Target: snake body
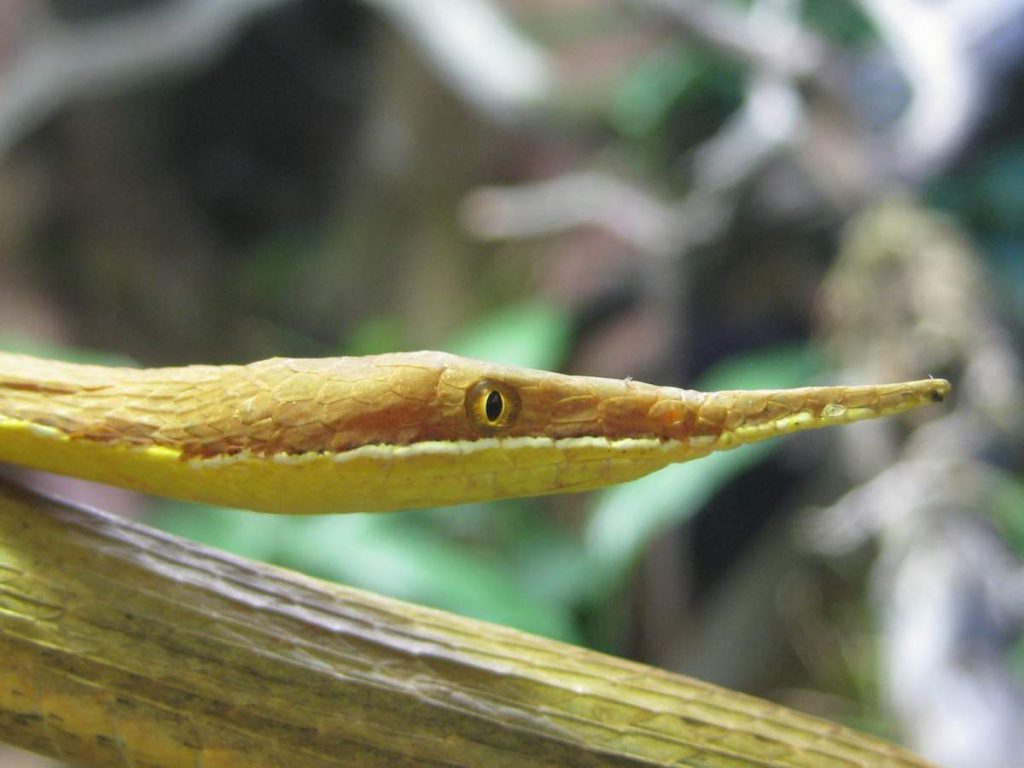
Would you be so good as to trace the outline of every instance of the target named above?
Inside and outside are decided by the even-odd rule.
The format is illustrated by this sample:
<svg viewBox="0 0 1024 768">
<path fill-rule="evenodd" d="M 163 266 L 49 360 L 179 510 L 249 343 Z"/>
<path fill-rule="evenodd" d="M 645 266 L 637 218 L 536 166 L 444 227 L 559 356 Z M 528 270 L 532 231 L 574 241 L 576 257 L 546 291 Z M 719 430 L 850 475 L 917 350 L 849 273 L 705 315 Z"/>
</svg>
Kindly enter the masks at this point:
<svg viewBox="0 0 1024 768">
<path fill-rule="evenodd" d="M 591 489 L 640 477 L 667 465 L 780 434 L 892 414 L 945 398 L 949 382 L 935 379 L 886 385 L 702 393 L 632 381 L 566 375 L 481 362 L 438 352 L 408 353 L 317 359 L 272 359 L 247 365 L 136 369 L 82 365 L 0 353 L 0 460 L 171 497 L 270 512 L 312 513 L 380 511 Z"/>
</svg>

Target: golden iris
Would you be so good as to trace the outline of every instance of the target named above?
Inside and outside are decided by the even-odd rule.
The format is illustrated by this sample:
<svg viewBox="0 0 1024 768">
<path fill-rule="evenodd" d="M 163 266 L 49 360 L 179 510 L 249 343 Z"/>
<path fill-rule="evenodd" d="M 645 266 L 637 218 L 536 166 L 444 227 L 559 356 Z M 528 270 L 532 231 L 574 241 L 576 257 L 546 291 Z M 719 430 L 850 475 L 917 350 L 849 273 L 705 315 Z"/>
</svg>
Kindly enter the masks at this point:
<svg viewBox="0 0 1024 768">
<path fill-rule="evenodd" d="M 490 379 L 482 379 L 474 384 L 467 392 L 466 403 L 467 414 L 474 427 L 483 434 L 496 434 L 509 428 L 513 425 L 521 407 L 521 401 L 514 388 L 504 383 Z"/>
</svg>

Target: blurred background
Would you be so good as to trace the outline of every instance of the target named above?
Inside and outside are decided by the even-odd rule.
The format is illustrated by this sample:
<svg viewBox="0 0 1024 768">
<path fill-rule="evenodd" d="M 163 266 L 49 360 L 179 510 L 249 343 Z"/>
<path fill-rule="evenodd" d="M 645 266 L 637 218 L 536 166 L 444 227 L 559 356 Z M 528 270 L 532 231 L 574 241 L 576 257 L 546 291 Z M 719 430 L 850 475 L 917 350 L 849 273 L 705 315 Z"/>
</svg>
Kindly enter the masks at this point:
<svg viewBox="0 0 1024 768">
<path fill-rule="evenodd" d="M 0 0 L 0 347 L 49 356 L 148 366 L 437 348 L 500 362 L 699 388 L 768 387 L 948 376 L 954 383 L 953 403 L 894 419 L 765 443 L 680 466 L 608 492 L 381 516 L 288 518 L 170 504 L 67 480 L 35 476 L 32 482 L 227 549 L 352 585 L 618 654 L 742 690 L 903 742 L 944 766 L 1024 766 L 1024 502 L 1020 346 L 1024 299 L 1024 0 Z M 46 761 L 0 751 L 2 765 L 26 768 Z"/>
</svg>

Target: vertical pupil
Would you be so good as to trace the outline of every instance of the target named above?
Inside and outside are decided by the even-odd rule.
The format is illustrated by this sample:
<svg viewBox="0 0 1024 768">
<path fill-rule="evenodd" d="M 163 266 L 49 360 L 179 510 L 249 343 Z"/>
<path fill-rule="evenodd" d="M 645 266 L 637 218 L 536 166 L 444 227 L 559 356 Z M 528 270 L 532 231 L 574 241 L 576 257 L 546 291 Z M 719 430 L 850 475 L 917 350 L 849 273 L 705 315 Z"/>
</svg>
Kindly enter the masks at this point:
<svg viewBox="0 0 1024 768">
<path fill-rule="evenodd" d="M 503 410 L 503 400 L 502 396 L 498 391 L 492 390 L 487 396 L 485 403 L 485 415 L 489 421 L 494 422 L 500 418 Z"/>
</svg>

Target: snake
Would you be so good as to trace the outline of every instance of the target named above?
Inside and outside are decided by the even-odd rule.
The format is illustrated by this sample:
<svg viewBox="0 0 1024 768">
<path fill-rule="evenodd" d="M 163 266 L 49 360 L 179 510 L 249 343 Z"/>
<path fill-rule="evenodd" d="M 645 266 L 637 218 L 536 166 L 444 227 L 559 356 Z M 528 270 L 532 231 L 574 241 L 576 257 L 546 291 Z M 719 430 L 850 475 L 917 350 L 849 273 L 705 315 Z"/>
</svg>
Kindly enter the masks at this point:
<svg viewBox="0 0 1024 768">
<path fill-rule="evenodd" d="M 314 359 L 275 358 L 249 364 L 143 368 L 96 366 L 0 352 L 0 461 L 178 499 L 266 512 L 310 514 L 408 509 L 594 489 L 638 478 L 661 468 L 778 435 L 899 413 L 947 397 L 951 384 L 935 378 L 893 384 L 702 392 L 623 379 L 578 376 L 490 363 L 439 352 L 425 351 Z"/>
</svg>

